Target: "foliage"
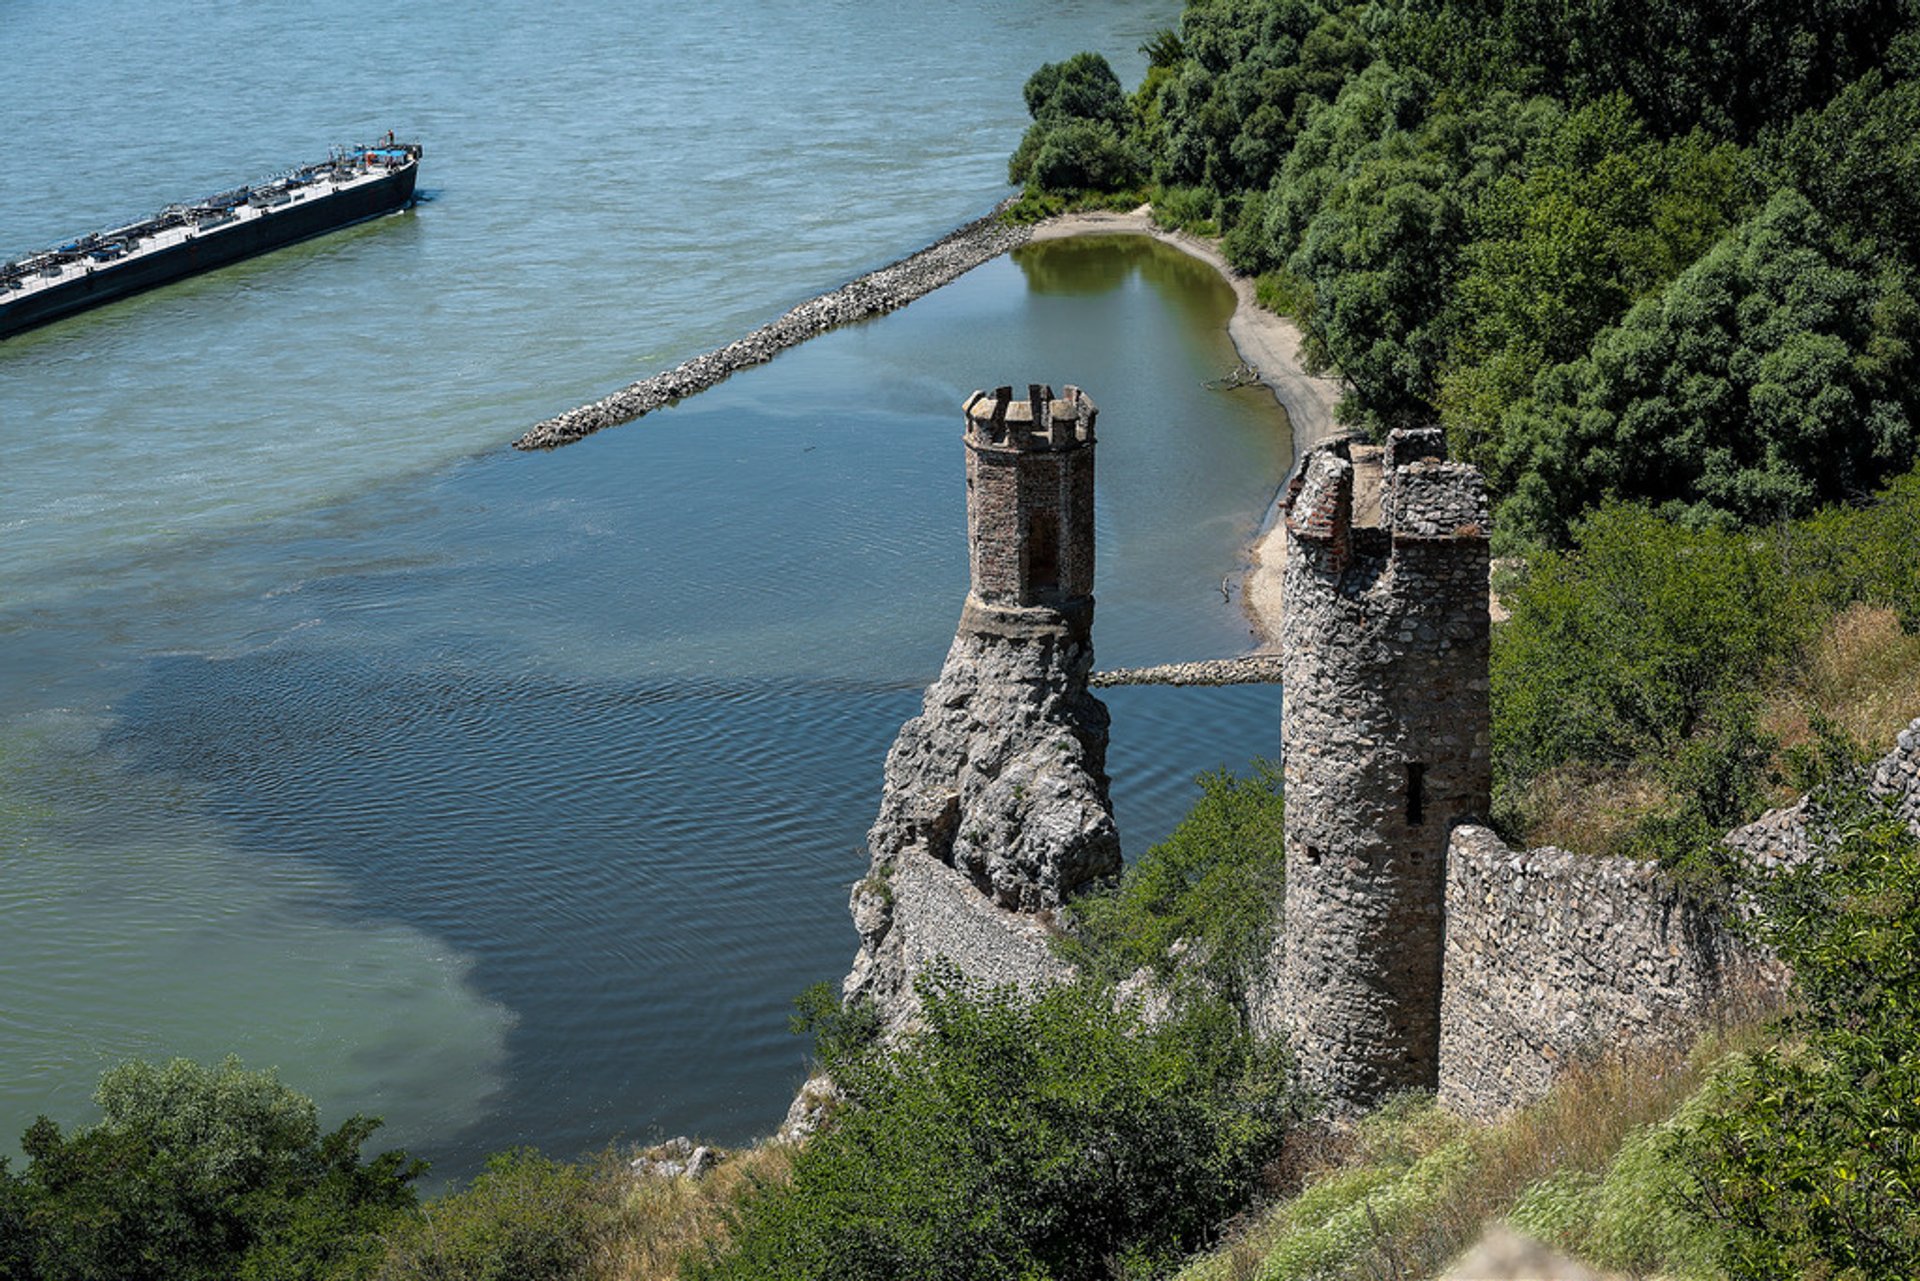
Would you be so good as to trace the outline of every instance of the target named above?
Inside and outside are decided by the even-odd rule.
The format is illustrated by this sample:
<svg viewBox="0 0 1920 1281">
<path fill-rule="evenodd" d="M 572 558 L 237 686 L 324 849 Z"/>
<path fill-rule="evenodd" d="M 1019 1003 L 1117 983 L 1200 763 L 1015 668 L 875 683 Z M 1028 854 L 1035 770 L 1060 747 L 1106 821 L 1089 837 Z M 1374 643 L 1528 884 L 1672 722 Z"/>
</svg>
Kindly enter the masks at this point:
<svg viewBox="0 0 1920 1281">
<path fill-rule="evenodd" d="M 1113 189 L 1136 184 L 1142 171 L 1129 134 L 1130 108 L 1118 80 L 1104 56 L 1083 52 L 1062 62 L 1045 64 L 1028 79 L 1025 88 L 1026 105 L 1033 122 L 1009 162 L 1009 180 L 1052 192 Z"/>
<path fill-rule="evenodd" d="M 1094 985 L 1058 985 L 1036 996 L 970 989 L 948 971 L 923 978 L 921 1028 L 896 1048 L 835 1065 L 835 1080 L 847 1097 L 833 1124 L 793 1155 L 791 1180 L 752 1188 L 736 1212 L 730 1244 L 688 1264 L 689 1277 L 861 1281 L 1051 1278 L 1056 1281 L 1142 1274 L 1200 1244 L 1253 1192 L 1260 1167 L 1284 1131 L 1289 1112 L 1282 1062 L 1258 1047 L 1219 1003 L 1192 1002 L 1168 1022 L 1151 1026 Z"/>
<path fill-rule="evenodd" d="M 1697 132 L 1667 141 L 1652 139 L 1624 95 L 1614 94 L 1566 113 L 1538 138 L 1524 165 L 1495 180 L 1473 212 L 1473 240 L 1462 252 L 1463 271 L 1450 304 L 1461 319 L 1438 381 L 1437 401 L 1456 456 L 1493 470 L 1501 415 L 1528 395 L 1542 370 L 1580 357 L 1600 330 L 1619 321 L 1631 304 L 1661 288 L 1715 242 L 1740 209 L 1747 183 L 1747 163 L 1741 150 Z"/>
<path fill-rule="evenodd" d="M 878 1013 L 869 1002 L 846 1006 L 833 983 L 823 981 L 807 987 L 794 1000 L 795 1012 L 789 1019 L 790 1032 L 812 1038 L 816 1063 L 823 1070 L 831 1071 L 834 1065 L 854 1060 L 873 1046 L 881 1031 Z"/>
<path fill-rule="evenodd" d="M 214 1069 L 181 1059 L 162 1066 L 133 1061 L 106 1072 L 95 1098 L 105 1117 L 68 1135 L 44 1116 L 22 1138 L 27 1164 L 17 1175 L 0 1166 L 0 1224 L 12 1227 L 12 1257 L 0 1246 L 0 1275 L 15 1281 L 58 1278 L 277 1279 L 365 1276 L 378 1254 L 380 1232 L 416 1202 L 412 1184 L 425 1167 L 394 1151 L 363 1162 L 359 1152 L 379 1123 L 359 1116 L 323 1136 L 312 1101 L 281 1083 L 272 1072 L 249 1072 L 231 1057 Z"/>
<path fill-rule="evenodd" d="M 1666 1156 L 1674 1135 L 1698 1121 L 1712 1092 L 1711 1086 L 1692 1095 L 1666 1120 L 1638 1128 L 1627 1136 L 1603 1172 L 1566 1165 L 1525 1190 L 1507 1217 L 1515 1228 L 1597 1266 L 1634 1275 L 1655 1275 L 1687 1281 L 1714 1281 L 1719 1275 L 1711 1232 L 1684 1204 L 1690 1186 L 1685 1171 Z"/>
<path fill-rule="evenodd" d="M 1512 617 L 1496 633 L 1490 672 L 1496 779 L 1507 787 L 1571 760 L 1620 763 L 1646 756 L 1675 757 L 1699 734 L 1742 733 L 1735 711 L 1740 693 L 1767 678 L 1809 633 L 1809 615 L 1797 606 L 1778 556 L 1765 538 L 1681 527 L 1636 507 L 1604 507 L 1580 526 L 1572 550 L 1540 554 L 1529 561 L 1527 574 L 1501 596 Z"/>
<path fill-rule="evenodd" d="M 1197 780 L 1203 796 L 1172 833 L 1129 867 L 1114 890 L 1081 898 L 1073 906 L 1073 928 L 1062 944 L 1085 971 L 1116 980 L 1147 966 L 1164 979 L 1191 976 L 1246 1015 L 1250 988 L 1267 962 L 1284 883 L 1282 775 L 1274 763 L 1257 760 L 1246 777 L 1224 770 L 1205 773 Z"/>
<path fill-rule="evenodd" d="M 1355 23 L 1361 8 L 1313 0 L 1205 0 L 1189 4 L 1181 24 L 1182 60 L 1143 86 L 1138 102 L 1149 127 L 1145 135 L 1155 154 L 1154 177 L 1164 183 L 1205 186 L 1219 192 L 1263 189 L 1277 171 L 1315 104 L 1333 100 L 1346 80 L 1372 60 L 1368 42 Z"/>
<path fill-rule="evenodd" d="M 1746 1055 L 1718 1086 L 1706 1116 L 1677 1136 L 1668 1153 L 1696 1182 L 1680 1192 L 1685 1203 L 1712 1226 L 1720 1264 L 1733 1275 L 1757 1278 L 1874 1278 L 1920 1274 L 1920 952 L 1920 845 L 1900 814 L 1860 796 L 1829 791 L 1821 799 L 1825 826 L 1814 833 L 1822 856 L 1759 886 L 1761 935 L 1793 969 L 1804 1008 L 1786 1024 L 1792 1042 Z"/>
<path fill-rule="evenodd" d="M 1903 279 L 1886 277 L 1842 247 L 1803 196 L 1784 190 L 1671 284 L 1596 339 L 1590 355 L 1542 374 L 1531 397 L 1503 420 L 1495 483 L 1511 492 L 1498 514 L 1506 526 L 1558 541 L 1581 511 L 1609 499 L 1629 496 L 1658 503 L 1697 523 L 1766 523 L 1808 514 L 1821 504 L 1861 496 L 1911 460 L 1918 438 L 1908 397 L 1915 377 L 1912 342 L 1920 313 Z"/>
<path fill-rule="evenodd" d="M 1766 524 L 1865 496 L 1913 453 L 1920 265 L 1920 11 L 1907 0 L 1592 0 L 1189 0 L 1178 29 L 1148 41 L 1149 72 L 1129 100 L 1091 60 L 1043 67 L 1027 92 L 1035 119 L 1011 166 L 1032 192 L 1153 183 L 1169 224 L 1220 232 L 1229 262 L 1272 283 L 1260 295 L 1301 322 L 1305 362 L 1346 381 L 1342 417 L 1373 430 L 1441 418 L 1460 455 L 1486 468 L 1508 537 L 1563 545 L 1581 515 L 1606 500 L 1649 502 L 1699 523 Z"/>
<path fill-rule="evenodd" d="M 570 1281 L 581 1274 L 607 1225 L 607 1197 L 589 1167 L 553 1161 L 528 1148 L 490 1156 L 485 1171 L 467 1188 L 433 1201 L 396 1230 L 377 1274 L 378 1281 Z"/>
</svg>

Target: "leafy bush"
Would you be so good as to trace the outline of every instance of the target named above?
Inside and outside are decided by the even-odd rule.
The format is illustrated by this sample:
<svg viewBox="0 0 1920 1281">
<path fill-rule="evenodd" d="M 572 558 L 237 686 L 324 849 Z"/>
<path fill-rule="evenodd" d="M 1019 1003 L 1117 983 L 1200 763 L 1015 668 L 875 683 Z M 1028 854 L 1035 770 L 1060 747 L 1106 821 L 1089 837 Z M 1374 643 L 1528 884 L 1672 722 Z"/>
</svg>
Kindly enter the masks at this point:
<svg viewBox="0 0 1920 1281">
<path fill-rule="evenodd" d="M 793 1155 L 791 1180 L 752 1188 L 736 1212 L 729 1245 L 687 1264 L 690 1278 L 863 1281 L 1092 1280 L 1158 1267 L 1202 1243 L 1253 1194 L 1260 1168 L 1284 1132 L 1289 1113 L 1282 1062 L 1256 1045 L 1220 1003 L 1194 1002 L 1164 1024 L 1150 1027 L 1093 985 L 1057 986 L 1035 996 L 971 989 L 949 971 L 922 979 L 923 1025 L 900 1046 L 831 1065 L 846 1100 L 831 1126 Z"/>
<path fill-rule="evenodd" d="M 1206 773 L 1197 780 L 1203 796 L 1169 836 L 1131 865 L 1113 891 L 1085 896 L 1074 903 L 1072 928 L 1062 942 L 1070 957 L 1092 974 L 1119 980 L 1146 966 L 1166 980 L 1187 973 L 1246 1015 L 1249 991 L 1267 959 L 1283 893 L 1284 869 L 1282 774 L 1273 763 L 1259 760 L 1245 778 L 1225 770 Z"/>
<path fill-rule="evenodd" d="M 44 1116 L 22 1138 L 27 1164 L 17 1175 L 0 1168 L 0 1239 L 0 1275 L 16 1281 L 92 1278 L 175 1281 L 366 1276 L 379 1252 L 379 1233 L 416 1202 L 412 1183 L 426 1168 L 395 1151 L 363 1163 L 359 1152 L 379 1123 L 358 1116 L 323 1137 L 312 1101 L 281 1083 L 273 1072 L 249 1072 L 231 1057 L 213 1069 L 182 1059 L 163 1066 L 133 1061 L 106 1072 L 96 1095 L 104 1120 L 68 1134 Z"/>
<path fill-rule="evenodd" d="M 856 1059 L 874 1045 L 882 1030 L 879 1014 L 871 1003 L 864 1002 L 850 1006 L 844 1004 L 835 984 L 823 981 L 808 987 L 794 999 L 795 1012 L 789 1018 L 789 1029 L 794 1035 L 809 1036 L 813 1040 L 815 1061 L 822 1069 Z"/>
<path fill-rule="evenodd" d="M 1711 762 L 1677 759 L 1696 734 L 1741 735 L 1751 726 L 1735 714 L 1738 694 L 1763 685 L 1812 630 L 1815 619 L 1787 577 L 1776 550 L 1765 537 L 1686 529 L 1637 507 L 1604 507 L 1579 527 L 1572 550 L 1534 556 L 1524 577 L 1501 596 L 1512 618 L 1496 630 L 1491 665 L 1495 776 L 1509 809 L 1517 789 L 1546 769 L 1570 761 L 1622 763 L 1653 755 L 1725 791 L 1738 785 L 1712 778 Z M 1725 816 L 1725 806 L 1704 802 L 1713 822 Z"/>
<path fill-rule="evenodd" d="M 590 1167 L 553 1161 L 528 1148 L 490 1156 L 486 1169 L 469 1187 L 429 1203 L 395 1232 L 377 1275 L 378 1281 L 569 1281 L 578 1276 L 594 1253 L 599 1233 L 607 1226 L 610 1201 Z"/>
<path fill-rule="evenodd" d="M 1051 192 L 1117 189 L 1138 183 L 1142 170 L 1129 133 L 1132 121 L 1130 106 L 1111 67 L 1100 54 L 1082 52 L 1062 62 L 1045 64 L 1028 79 L 1025 88 L 1026 105 L 1033 121 L 1009 162 L 1009 181 Z"/>
<path fill-rule="evenodd" d="M 1785 1280 L 1814 1276 L 1859 1279 L 1920 1275 L 1920 950 L 1920 844 L 1898 812 L 1860 796 L 1829 791 L 1822 797 L 1821 858 L 1755 887 L 1762 904 L 1760 932 L 1794 970 L 1804 1009 L 1787 1021 L 1787 1043 L 1747 1055 L 1719 1084 L 1704 1117 L 1677 1136 L 1668 1153 L 1695 1181 L 1679 1195 L 1713 1230 L 1719 1263 L 1733 1276 Z"/>
</svg>

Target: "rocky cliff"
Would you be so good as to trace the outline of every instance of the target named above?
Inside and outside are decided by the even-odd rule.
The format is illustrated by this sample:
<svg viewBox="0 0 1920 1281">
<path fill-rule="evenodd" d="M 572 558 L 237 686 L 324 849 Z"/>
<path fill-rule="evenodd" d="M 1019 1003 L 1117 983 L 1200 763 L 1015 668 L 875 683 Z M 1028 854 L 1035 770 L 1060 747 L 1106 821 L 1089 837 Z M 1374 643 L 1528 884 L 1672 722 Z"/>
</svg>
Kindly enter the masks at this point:
<svg viewBox="0 0 1920 1281">
<path fill-rule="evenodd" d="M 939 678 L 926 692 L 921 714 L 905 724 L 888 755 L 880 813 L 869 834 L 870 872 L 854 888 L 851 905 L 862 946 L 843 987 L 848 1000 L 873 1002 L 891 1024 L 912 1012 L 912 977 L 930 961 L 943 956 L 979 982 L 1031 985 L 1056 980 L 1070 972 L 1047 945 L 1050 914 L 1079 889 L 1118 872 L 1122 860 L 1104 772 L 1109 715 L 1086 686 L 1092 663 L 1086 615 L 1045 608 L 988 607 L 970 600 Z"/>
</svg>

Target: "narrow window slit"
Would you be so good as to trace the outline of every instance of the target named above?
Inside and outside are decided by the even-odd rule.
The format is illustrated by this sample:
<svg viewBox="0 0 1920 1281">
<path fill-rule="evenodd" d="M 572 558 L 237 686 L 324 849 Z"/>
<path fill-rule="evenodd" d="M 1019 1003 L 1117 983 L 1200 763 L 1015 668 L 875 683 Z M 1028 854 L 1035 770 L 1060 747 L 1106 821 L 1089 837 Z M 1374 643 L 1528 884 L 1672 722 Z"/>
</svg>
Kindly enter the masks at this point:
<svg viewBox="0 0 1920 1281">
<path fill-rule="evenodd" d="M 1424 821 L 1424 780 L 1426 765 L 1419 763 L 1409 763 L 1405 766 L 1407 779 L 1406 820 L 1409 825 L 1421 825 Z"/>
</svg>

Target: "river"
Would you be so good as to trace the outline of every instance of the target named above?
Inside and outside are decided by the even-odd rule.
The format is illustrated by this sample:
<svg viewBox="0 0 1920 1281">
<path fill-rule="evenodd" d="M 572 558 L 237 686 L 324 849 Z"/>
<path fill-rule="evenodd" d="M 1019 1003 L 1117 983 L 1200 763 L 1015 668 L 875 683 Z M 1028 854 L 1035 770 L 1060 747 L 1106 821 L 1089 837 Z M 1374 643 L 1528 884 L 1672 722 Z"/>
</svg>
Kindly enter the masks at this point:
<svg viewBox="0 0 1920 1281">
<path fill-rule="evenodd" d="M 1140 240 L 1031 245 L 886 318 L 825 336 L 680 405 L 547 456 L 505 446 L 533 421 L 737 336 L 801 299 L 926 243 L 1004 195 L 1004 160 L 1025 121 L 1018 87 L 1039 62 L 1094 47 L 1137 80 L 1140 42 L 1178 16 L 1175 3 L 638 6 L 494 3 L 149 4 L 131 34 L 124 6 L 88 0 L 0 8 L 12 166 L 0 192 L 0 249 L 15 252 L 323 154 L 327 142 L 391 130 L 427 143 L 419 208 L 1 343 L 0 352 L 0 1152 L 38 1112 L 82 1122 L 100 1069 L 130 1055 L 243 1056 L 316 1096 L 329 1122 L 366 1110 L 447 1175 L 518 1142 L 568 1156 L 617 1139 L 687 1132 L 735 1142 L 772 1129 L 805 1063 L 784 1016 L 799 988 L 844 973 L 857 943 L 845 911 L 890 739 L 938 668 L 966 587 L 959 405 L 971 389 L 1032 379 L 1084 385 L 1101 405 L 1097 650 L 1104 666 L 1235 653 L 1249 632 L 1220 590 L 1290 458 L 1284 422 L 1264 393 L 1200 388 L 1234 361 L 1223 331 L 1232 296 L 1205 266 Z M 1113 690 L 1112 773 L 1123 839 L 1134 854 L 1177 822 L 1197 772 L 1277 749 L 1275 691 Z"/>
</svg>

